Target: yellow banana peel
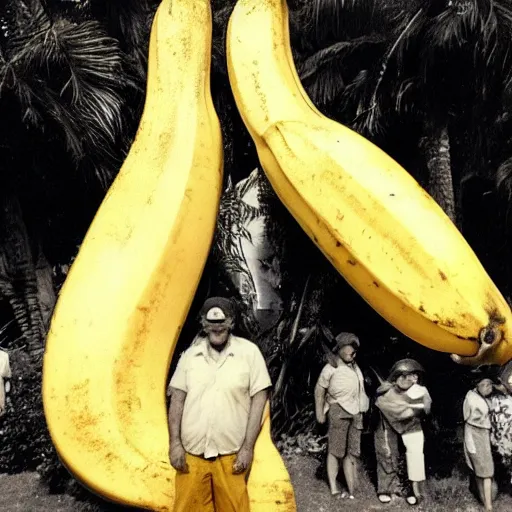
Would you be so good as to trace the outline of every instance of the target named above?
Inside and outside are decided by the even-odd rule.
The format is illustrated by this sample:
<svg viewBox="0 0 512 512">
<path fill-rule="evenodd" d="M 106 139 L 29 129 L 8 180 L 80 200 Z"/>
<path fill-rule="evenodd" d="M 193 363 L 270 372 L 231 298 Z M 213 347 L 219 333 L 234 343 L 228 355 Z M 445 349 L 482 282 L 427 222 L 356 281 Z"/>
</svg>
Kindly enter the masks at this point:
<svg viewBox="0 0 512 512">
<path fill-rule="evenodd" d="M 165 392 L 168 368 L 183 324 L 187 316 L 211 246 L 222 188 L 223 160 L 221 131 L 210 93 L 211 12 L 209 0 L 163 0 L 156 13 L 151 32 L 146 102 L 136 138 L 118 175 L 108 192 L 89 229 L 61 292 L 51 324 L 43 365 L 43 403 L 50 434 L 60 457 L 69 470 L 91 490 L 114 502 L 156 511 L 171 511 L 174 503 L 174 472 L 168 458 L 169 439 Z M 255 450 L 255 459 L 249 482 L 249 493 L 253 512 L 295 511 L 294 496 L 286 468 L 270 438 L 268 407 Z"/>
<path fill-rule="evenodd" d="M 261 164 L 276 193 L 304 230 L 351 286 L 383 317 L 406 336 L 433 350 L 452 353 L 455 361 L 467 364 L 506 363 L 512 356 L 512 316 L 509 306 L 462 235 L 438 205 L 400 165 L 371 142 L 348 128 L 322 115 L 314 106 L 300 83 L 292 58 L 288 29 L 288 8 L 285 0 L 238 0 L 229 21 L 227 36 L 227 54 L 229 78 L 237 106 L 244 122 L 255 143 Z"/>
</svg>

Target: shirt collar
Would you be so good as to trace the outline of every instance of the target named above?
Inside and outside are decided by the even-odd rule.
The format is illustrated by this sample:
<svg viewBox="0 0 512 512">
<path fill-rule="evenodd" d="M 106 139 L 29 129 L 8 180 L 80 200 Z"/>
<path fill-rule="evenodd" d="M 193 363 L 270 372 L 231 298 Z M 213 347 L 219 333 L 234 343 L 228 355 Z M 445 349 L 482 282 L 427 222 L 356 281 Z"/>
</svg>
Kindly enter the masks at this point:
<svg viewBox="0 0 512 512">
<path fill-rule="evenodd" d="M 352 363 L 347 363 L 340 358 L 338 356 L 337 361 L 338 367 L 346 367 L 354 370 L 356 368 L 356 364 L 354 360 Z"/>
<path fill-rule="evenodd" d="M 208 341 L 207 337 L 199 337 L 194 343 L 193 348 L 192 355 L 195 356 L 201 355 L 205 356 L 208 355 Z M 236 352 L 236 344 L 235 337 L 230 334 L 228 340 L 227 344 L 225 348 L 227 356 L 234 356 Z"/>
</svg>

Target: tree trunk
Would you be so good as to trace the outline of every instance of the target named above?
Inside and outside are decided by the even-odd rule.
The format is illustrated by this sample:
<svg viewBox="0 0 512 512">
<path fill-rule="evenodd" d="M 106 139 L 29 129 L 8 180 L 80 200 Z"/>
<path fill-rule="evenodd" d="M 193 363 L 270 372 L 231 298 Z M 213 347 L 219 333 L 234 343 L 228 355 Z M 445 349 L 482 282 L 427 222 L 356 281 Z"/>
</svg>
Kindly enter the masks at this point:
<svg viewBox="0 0 512 512">
<path fill-rule="evenodd" d="M 38 301 L 41 311 L 42 318 L 45 334 L 48 330 L 54 307 L 57 299 L 54 286 L 52 269 L 41 248 L 39 248 L 36 266 L 36 274 L 38 290 Z"/>
<path fill-rule="evenodd" d="M 27 231 L 22 215 L 20 204 L 16 195 L 3 196 L 0 211 L 0 292 L 10 303 L 15 317 L 28 345 L 28 352 L 35 357 L 42 353 L 44 345 L 44 326 L 42 313 L 38 298 L 39 293 L 37 276 Z"/>
<path fill-rule="evenodd" d="M 420 141 L 420 149 L 424 156 L 428 174 L 426 188 L 429 193 L 454 223 L 458 225 L 456 217 L 454 189 L 452 174 L 450 152 L 450 140 L 447 126 L 438 127 L 426 122 L 425 129 L 425 134 Z"/>
</svg>

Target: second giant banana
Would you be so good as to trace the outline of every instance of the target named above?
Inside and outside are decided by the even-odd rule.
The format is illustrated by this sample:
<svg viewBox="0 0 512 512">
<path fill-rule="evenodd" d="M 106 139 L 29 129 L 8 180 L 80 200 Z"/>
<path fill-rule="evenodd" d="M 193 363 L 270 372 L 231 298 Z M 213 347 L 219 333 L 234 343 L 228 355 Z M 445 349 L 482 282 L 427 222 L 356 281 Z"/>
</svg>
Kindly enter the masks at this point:
<svg viewBox="0 0 512 512">
<path fill-rule="evenodd" d="M 456 361 L 468 363 L 506 363 L 512 356 L 512 315 L 508 305 L 459 231 L 436 203 L 400 165 L 367 139 L 322 115 L 313 105 L 301 85 L 291 55 L 288 27 L 288 12 L 285 0 L 239 0 L 229 20 L 227 39 L 227 53 L 229 77 L 236 103 L 243 120 L 255 143 L 261 164 L 277 194 L 305 231 L 355 290 L 379 313 L 400 331 L 417 342 L 438 351 L 453 353 Z"/>
</svg>

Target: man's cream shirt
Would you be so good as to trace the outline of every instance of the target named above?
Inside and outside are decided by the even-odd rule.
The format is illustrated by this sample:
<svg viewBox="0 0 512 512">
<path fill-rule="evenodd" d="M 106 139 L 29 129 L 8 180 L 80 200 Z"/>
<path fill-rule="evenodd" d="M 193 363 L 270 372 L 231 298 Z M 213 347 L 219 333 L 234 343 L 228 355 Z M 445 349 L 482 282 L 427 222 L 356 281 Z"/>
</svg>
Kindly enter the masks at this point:
<svg viewBox="0 0 512 512">
<path fill-rule="evenodd" d="M 243 338 L 230 335 L 227 345 L 216 362 L 210 355 L 210 348 L 207 338 L 199 338 L 184 352 L 179 360 L 176 370 L 168 386 L 187 392 L 181 426 L 181 439 L 185 450 L 192 455 L 203 455 L 208 458 L 238 452 L 244 440 L 247 428 L 251 398 L 258 392 L 271 386 L 271 380 L 263 357 L 257 345 Z"/>
</svg>

